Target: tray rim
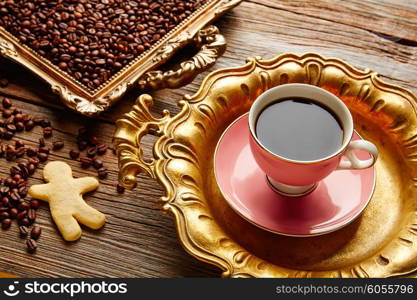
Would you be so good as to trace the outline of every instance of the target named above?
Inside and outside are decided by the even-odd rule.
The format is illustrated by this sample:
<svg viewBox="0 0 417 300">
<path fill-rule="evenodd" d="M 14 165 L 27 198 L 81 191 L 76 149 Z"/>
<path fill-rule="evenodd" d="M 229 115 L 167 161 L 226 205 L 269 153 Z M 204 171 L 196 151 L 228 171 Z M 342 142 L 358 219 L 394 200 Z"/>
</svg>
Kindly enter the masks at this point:
<svg viewBox="0 0 417 300">
<path fill-rule="evenodd" d="M 60 96 L 62 102 L 68 107 L 80 113 L 90 116 L 99 114 L 120 100 L 123 95 L 148 71 L 154 69 L 168 61 L 174 53 L 168 52 L 176 45 L 176 51 L 192 41 L 197 32 L 242 2 L 244 0 L 210 0 L 175 27 L 149 49 L 136 58 L 114 75 L 106 82 L 94 90 L 87 89 L 87 87 L 27 46 L 19 42 L 17 38 L 0 26 L 0 55 L 23 66 L 51 85 L 52 91 Z"/>
<path fill-rule="evenodd" d="M 180 241 L 186 251 L 198 259 L 217 266 L 224 270 L 222 277 L 244 277 L 269 276 L 276 275 L 282 277 L 309 277 L 313 276 L 324 277 L 330 276 L 347 277 L 368 277 L 367 273 L 360 265 L 353 267 L 350 273 L 330 271 L 319 271 L 315 272 L 296 270 L 291 270 L 277 266 L 275 272 L 263 272 L 266 262 L 253 255 L 240 246 L 214 251 L 211 247 L 222 247 L 218 245 L 210 245 L 210 247 L 203 248 L 195 242 L 190 223 L 197 226 L 195 221 L 187 219 L 184 210 L 188 209 L 180 201 L 177 188 L 174 183 L 173 176 L 167 169 L 168 163 L 176 158 L 168 149 L 174 138 L 175 129 L 191 115 L 192 107 L 205 99 L 214 83 L 228 76 L 241 75 L 247 75 L 256 69 L 267 70 L 289 61 L 302 61 L 304 67 L 307 60 L 323 65 L 340 68 L 354 80 L 369 79 L 377 89 L 398 95 L 407 100 L 413 109 L 411 113 L 415 119 L 417 108 L 417 96 L 407 89 L 396 85 L 385 82 L 380 78 L 379 74 L 368 69 L 360 70 L 337 58 L 325 58 L 315 53 L 307 53 L 300 55 L 289 53 L 284 53 L 276 57 L 268 60 L 263 60 L 259 57 L 248 58 L 245 65 L 232 68 L 226 68 L 212 72 L 204 79 L 199 89 L 193 96 L 187 95 L 178 103 L 181 108 L 180 112 L 171 118 L 167 111 L 161 119 L 153 117 L 145 120 L 161 126 L 159 132 L 161 136 L 155 143 L 154 150 L 156 164 L 144 164 L 139 159 L 139 145 L 136 144 L 145 133 L 141 132 L 132 139 L 129 136 L 129 131 L 137 131 L 143 122 L 142 115 L 150 113 L 152 98 L 148 95 L 144 95 L 139 98 L 133 110 L 118 122 L 115 137 L 120 169 L 119 181 L 126 186 L 132 187 L 135 174 L 143 170 L 161 183 L 167 193 L 161 199 L 163 203 L 163 209 L 171 212 L 174 216 Z M 392 277 L 410 274 L 417 271 L 417 264 L 396 272 L 386 272 L 383 277 Z M 417 212 L 414 216 L 414 223 L 417 223 Z M 413 234 L 417 236 L 417 230 L 413 229 Z M 267 84 L 264 77 L 261 82 Z M 394 129 L 402 125 L 398 123 Z M 245 87 L 241 87 L 245 94 Z M 203 210 L 203 213 L 210 214 Z"/>
</svg>

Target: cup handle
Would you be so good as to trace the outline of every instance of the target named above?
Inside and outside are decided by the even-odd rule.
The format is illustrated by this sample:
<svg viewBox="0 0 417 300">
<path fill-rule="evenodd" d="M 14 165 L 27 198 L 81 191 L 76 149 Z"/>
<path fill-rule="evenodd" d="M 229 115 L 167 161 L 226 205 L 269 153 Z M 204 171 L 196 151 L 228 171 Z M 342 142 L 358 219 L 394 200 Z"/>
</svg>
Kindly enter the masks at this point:
<svg viewBox="0 0 417 300">
<path fill-rule="evenodd" d="M 365 169 L 370 167 L 374 165 L 377 159 L 378 155 L 378 151 L 375 145 L 369 141 L 361 140 L 357 140 L 350 142 L 344 155 L 349 159 L 347 160 L 341 160 L 337 169 L 339 170 L 354 169 Z M 371 155 L 371 159 L 362 160 L 357 157 L 354 150 L 362 150 L 366 151 Z"/>
</svg>

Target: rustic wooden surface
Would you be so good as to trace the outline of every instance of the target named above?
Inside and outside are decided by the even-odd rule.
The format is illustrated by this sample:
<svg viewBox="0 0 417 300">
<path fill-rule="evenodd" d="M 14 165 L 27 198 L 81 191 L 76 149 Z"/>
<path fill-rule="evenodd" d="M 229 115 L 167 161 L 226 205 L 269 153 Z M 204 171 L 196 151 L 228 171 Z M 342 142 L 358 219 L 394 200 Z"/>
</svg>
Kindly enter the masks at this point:
<svg viewBox="0 0 417 300">
<path fill-rule="evenodd" d="M 360 68 L 369 68 L 380 73 L 384 79 L 417 92 L 417 0 L 402 0 L 250 0 L 243 3 L 217 23 L 228 40 L 228 50 L 213 69 L 242 65 L 246 57 L 255 56 L 270 58 L 284 52 L 317 52 L 325 56 L 338 57 Z M 25 252 L 24 242 L 18 237 L 16 224 L 9 230 L 0 232 L 0 271 L 12 273 L 21 276 L 42 277 L 46 276 L 83 277 L 107 276 L 112 277 L 219 277 L 220 270 L 198 261 L 186 253 L 179 243 L 171 216 L 163 213 L 158 199 L 164 193 L 158 183 L 141 174 L 138 188 L 120 195 L 115 192 L 115 184 L 117 177 L 117 162 L 115 156 L 109 152 L 104 159 L 110 171 L 108 178 L 102 181 L 98 191 L 88 196 L 87 201 L 108 216 L 108 221 L 104 229 L 97 232 L 85 230 L 81 240 L 74 243 L 67 243 L 63 241 L 52 222 L 46 204 L 39 209 L 38 223 L 44 229 L 37 255 L 30 255 Z M 0 90 L 0 95 L 11 97 L 16 105 L 24 111 L 51 119 L 55 129 L 55 137 L 66 141 L 66 148 L 52 154 L 50 160 L 57 159 L 69 162 L 73 167 L 75 176 L 95 175 L 95 171 L 80 169 L 79 164 L 68 159 L 68 150 L 75 145 L 76 130 L 83 125 L 90 126 L 102 141 L 110 144 L 114 127 L 114 122 L 129 110 L 139 92 L 130 92 L 121 103 L 94 121 L 77 115 L 62 107 L 47 85 L 22 68 L 0 59 L 0 76 L 8 77 L 10 85 Z M 181 89 L 152 92 L 156 100 L 155 114 L 166 108 L 173 113 L 177 112 L 176 102 L 186 94 L 194 94 L 206 73 L 198 77 L 193 83 Z M 36 142 L 41 135 L 38 129 L 31 133 L 19 136 L 30 144 Z M 148 136 L 144 142 L 145 151 L 149 154 L 156 137 Z M 0 159 L 0 172 L 3 177 L 8 173 L 9 164 Z M 39 171 L 31 183 L 41 183 L 41 175 Z"/>
</svg>

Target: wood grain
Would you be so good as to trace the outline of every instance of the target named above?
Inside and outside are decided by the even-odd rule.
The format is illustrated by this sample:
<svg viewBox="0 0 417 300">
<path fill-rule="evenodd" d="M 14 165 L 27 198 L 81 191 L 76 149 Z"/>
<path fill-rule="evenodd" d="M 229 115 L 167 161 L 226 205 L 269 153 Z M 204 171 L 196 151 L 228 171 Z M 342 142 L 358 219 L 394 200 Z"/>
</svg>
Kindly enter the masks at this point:
<svg viewBox="0 0 417 300">
<path fill-rule="evenodd" d="M 417 2 L 404 0 L 397 1 L 393 0 L 343 0 L 294 1 L 286 0 L 252 0 L 244 2 L 217 23 L 228 40 L 228 49 L 212 70 L 243 64 L 246 57 L 260 56 L 264 58 L 271 58 L 283 52 L 317 52 L 325 56 L 338 57 L 360 68 L 369 68 L 380 73 L 383 79 L 405 87 L 417 93 Z M 24 242 L 18 237 L 16 223 L 9 231 L 0 231 L 0 271 L 22 276 L 41 277 L 49 276 L 60 277 L 82 277 L 184 277 L 219 276 L 220 270 L 198 261 L 187 254 L 179 244 L 171 216 L 164 214 L 158 201 L 163 192 L 158 183 L 144 175 L 140 175 L 138 188 L 120 195 L 115 192 L 115 184 L 117 177 L 117 159 L 109 150 L 105 158 L 105 163 L 110 172 L 108 178 L 102 182 L 98 191 L 89 195 L 86 200 L 108 216 L 108 221 L 104 229 L 97 232 L 85 230 L 81 240 L 74 243 L 67 243 L 62 240 L 52 222 L 46 204 L 40 208 L 38 222 L 43 229 L 38 253 L 34 255 L 26 254 Z M 103 142 L 110 143 L 114 129 L 114 122 L 130 109 L 140 91 L 129 92 L 120 103 L 97 119 L 91 120 L 73 113 L 63 107 L 47 85 L 17 65 L 0 59 L 0 77 L 5 76 L 11 81 L 7 88 L 0 88 L 0 94 L 12 97 L 16 105 L 25 111 L 51 119 L 55 130 L 54 139 L 64 139 L 66 144 L 65 149 L 53 153 L 50 158 L 67 161 L 73 168 L 75 176 L 95 175 L 95 171 L 81 169 L 78 163 L 68 159 L 68 150 L 75 145 L 75 135 L 78 128 L 85 125 L 91 128 Z M 156 98 L 154 110 L 156 115 L 166 108 L 173 113 L 179 112 L 176 103 L 186 94 L 194 94 L 206 73 L 197 76 L 193 83 L 176 90 L 148 91 Z M 37 128 L 29 134 L 18 135 L 29 144 L 34 144 L 41 135 Z M 143 143 L 146 154 L 150 155 L 155 136 L 147 136 Z M 0 159 L 0 176 L 4 177 L 8 171 L 10 164 Z M 41 183 L 41 174 L 38 171 L 30 183 Z M 178 63 L 177 58 L 171 64 Z"/>
</svg>

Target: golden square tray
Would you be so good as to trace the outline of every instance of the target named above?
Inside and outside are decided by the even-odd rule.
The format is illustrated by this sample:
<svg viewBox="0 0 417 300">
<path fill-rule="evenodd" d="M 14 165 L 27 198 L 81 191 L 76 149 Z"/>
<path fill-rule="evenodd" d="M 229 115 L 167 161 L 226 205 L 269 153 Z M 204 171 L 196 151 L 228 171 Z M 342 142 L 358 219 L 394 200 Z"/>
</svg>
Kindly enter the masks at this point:
<svg viewBox="0 0 417 300">
<path fill-rule="evenodd" d="M 70 108 L 85 115 L 92 116 L 99 114 L 121 99 L 128 89 L 135 87 L 142 90 L 148 88 L 176 88 L 191 81 L 197 75 L 213 65 L 218 57 L 222 55 L 226 46 L 226 41 L 215 26 L 206 26 L 228 11 L 238 5 L 242 0 L 210 0 L 162 38 L 148 50 L 134 60 L 111 78 L 104 84 L 95 90 L 91 90 L 28 47 L 20 43 L 17 38 L 13 36 L 2 27 L 0 27 L 0 55 L 24 66 L 50 84 L 53 92 L 59 95 L 63 103 Z M 181 63 L 179 70 L 161 71 L 154 71 L 157 67 L 168 61 L 174 53 L 189 43 L 193 43 L 200 50 L 193 58 Z"/>
<path fill-rule="evenodd" d="M 166 190 L 166 195 L 162 197 L 163 207 L 174 215 L 179 237 L 185 249 L 196 258 L 220 267 L 224 277 L 376 277 L 408 276 L 417 269 L 417 97 L 408 90 L 382 81 L 374 71 L 357 69 L 340 60 L 309 53 L 299 56 L 288 52 L 270 60 L 263 60 L 259 58 L 248 59 L 244 66 L 215 71 L 206 77 L 197 93 L 179 102 L 181 112 L 171 117 L 167 111 L 162 118 L 155 118 L 149 111 L 153 99 L 148 95 L 142 95 L 131 112 L 118 122 L 114 140 L 116 144 L 120 169 L 120 181 L 126 186 L 131 188 L 135 185 L 137 172 L 144 172 L 159 180 Z M 356 129 L 360 135 L 376 144 L 380 152 L 380 157 L 376 165 L 377 180 L 374 195 L 361 217 L 341 230 L 321 236 L 302 238 L 279 236 L 260 229 L 241 218 L 227 204 L 220 192 L 214 177 L 213 156 L 218 139 L 231 122 L 248 111 L 252 103 L 262 92 L 277 85 L 296 82 L 316 85 L 326 89 L 340 97 L 349 107 L 353 115 Z M 139 140 L 152 129 L 160 135 L 154 147 L 154 160 L 144 162 Z"/>
</svg>

